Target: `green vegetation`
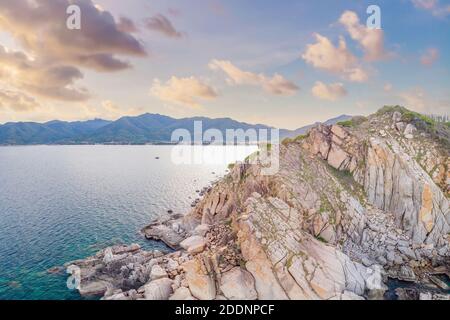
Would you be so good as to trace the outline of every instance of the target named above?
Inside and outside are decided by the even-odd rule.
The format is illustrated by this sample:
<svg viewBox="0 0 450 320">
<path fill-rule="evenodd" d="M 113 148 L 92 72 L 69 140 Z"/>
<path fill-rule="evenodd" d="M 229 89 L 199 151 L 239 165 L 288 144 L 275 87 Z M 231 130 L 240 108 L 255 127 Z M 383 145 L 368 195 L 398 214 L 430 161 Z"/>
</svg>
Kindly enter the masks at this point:
<svg viewBox="0 0 450 320">
<path fill-rule="evenodd" d="M 362 116 L 356 116 L 346 121 L 342 121 L 337 123 L 337 125 L 338 125 L 349 128 L 357 126 L 367 121 L 368 120 L 366 117 Z"/>
<path fill-rule="evenodd" d="M 319 211 L 320 213 L 331 212 L 329 213 L 333 212 L 333 208 L 330 202 L 325 195 L 322 195 L 321 198 L 321 203 Z"/>
<path fill-rule="evenodd" d="M 409 123 L 414 121 L 419 120 L 423 122 L 430 127 L 434 127 L 436 125 L 436 121 L 427 116 L 420 114 L 416 112 L 410 111 L 405 109 L 405 110 L 402 115 L 402 120 Z"/>
<path fill-rule="evenodd" d="M 233 170 L 235 166 L 235 163 L 231 163 L 228 165 L 228 168 L 231 172 L 232 168 Z"/>
<path fill-rule="evenodd" d="M 446 146 L 444 147 L 450 147 L 450 126 L 449 122 L 444 122 L 437 120 L 433 119 L 434 117 L 425 115 L 409 110 L 404 107 L 396 105 L 398 106 L 386 106 L 381 109 L 377 111 L 376 115 L 381 116 L 385 114 L 390 113 L 398 112 L 402 114 L 401 120 L 406 123 L 411 123 L 418 129 L 431 135 L 432 138 L 438 140 Z M 447 117 L 437 117 L 437 119 L 444 119 Z"/>
<path fill-rule="evenodd" d="M 283 138 L 282 145 L 286 146 L 292 143 L 293 141 L 293 139 L 289 138 L 285 138 L 284 140 Z"/>
<path fill-rule="evenodd" d="M 397 111 L 401 113 L 402 113 L 407 109 L 398 105 L 394 106 L 385 106 L 377 111 L 376 114 L 376 115 L 380 116 L 385 114 L 388 113 L 392 113 Z"/>
<path fill-rule="evenodd" d="M 320 241 L 324 243 L 328 243 L 324 238 L 320 236 L 316 236 L 315 238 Z"/>
<path fill-rule="evenodd" d="M 300 135 L 294 138 L 295 143 L 296 142 L 299 142 L 304 140 L 309 137 L 309 132 L 308 134 L 302 135 Z"/>
<path fill-rule="evenodd" d="M 425 115 L 409 110 L 404 107 L 397 105 L 395 106 L 385 106 L 381 109 L 377 111 L 376 115 L 383 115 L 387 113 L 392 113 L 397 112 L 401 113 L 402 117 L 402 121 L 409 123 L 414 122 L 420 121 L 431 127 L 435 126 L 436 125 L 436 121 L 429 117 Z"/>
<path fill-rule="evenodd" d="M 343 127 L 352 127 L 354 126 L 353 119 L 350 119 L 350 120 L 338 122 L 337 125 L 339 125 Z"/>
</svg>

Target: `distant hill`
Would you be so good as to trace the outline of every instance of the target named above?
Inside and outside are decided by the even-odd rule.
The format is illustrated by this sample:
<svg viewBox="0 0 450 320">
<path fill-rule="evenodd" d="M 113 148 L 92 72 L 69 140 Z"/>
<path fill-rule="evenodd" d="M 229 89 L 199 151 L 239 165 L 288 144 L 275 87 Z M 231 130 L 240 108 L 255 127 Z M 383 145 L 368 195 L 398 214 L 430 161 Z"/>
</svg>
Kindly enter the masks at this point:
<svg viewBox="0 0 450 320">
<path fill-rule="evenodd" d="M 172 132 L 177 129 L 186 129 L 193 135 L 195 121 L 202 121 L 203 132 L 209 129 L 218 129 L 225 138 L 226 129 L 241 129 L 245 130 L 252 129 L 271 129 L 271 127 L 261 124 L 250 124 L 227 118 L 214 119 L 203 117 L 197 117 L 178 119 L 158 114 L 147 114 L 134 117 L 123 117 L 115 121 L 110 121 L 99 119 L 86 121 L 66 122 L 57 120 L 44 123 L 24 122 L 0 124 L 0 145 L 22 145 L 45 144 L 134 144 L 157 143 L 170 143 Z M 280 129 L 280 138 L 293 137 L 306 133 L 314 124 L 294 130 Z M 329 120 L 324 123 L 331 124 L 352 118 L 343 114 L 342 116 Z"/>
<path fill-rule="evenodd" d="M 320 123 L 321 122 L 315 122 L 317 123 L 313 124 L 302 127 L 295 130 L 289 130 L 281 129 L 280 132 L 280 139 L 297 137 L 297 136 L 306 134 L 311 128 Z M 352 118 L 352 116 L 346 115 L 340 115 L 340 116 L 330 119 L 324 122 L 323 123 L 327 125 L 333 125 L 339 122 L 348 120 Z"/>
</svg>

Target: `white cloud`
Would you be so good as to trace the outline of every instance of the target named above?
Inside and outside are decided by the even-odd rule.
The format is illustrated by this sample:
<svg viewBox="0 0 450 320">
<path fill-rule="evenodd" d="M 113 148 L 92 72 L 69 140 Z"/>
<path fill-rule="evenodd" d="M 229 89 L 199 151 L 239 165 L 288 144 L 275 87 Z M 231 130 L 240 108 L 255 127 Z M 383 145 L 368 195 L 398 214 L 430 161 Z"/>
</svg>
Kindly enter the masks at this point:
<svg viewBox="0 0 450 320">
<path fill-rule="evenodd" d="M 359 64 L 358 60 L 347 48 L 345 40 L 341 37 L 339 41 L 339 46 L 335 47 L 329 39 L 317 33 L 314 35 L 316 39 L 316 43 L 307 45 L 306 52 L 301 56 L 305 61 L 315 67 L 338 75 L 347 80 L 355 82 L 364 82 L 368 80 L 368 74 Z"/>
<path fill-rule="evenodd" d="M 300 88 L 294 83 L 286 79 L 282 76 L 278 74 L 269 77 L 263 74 L 258 74 L 241 70 L 229 61 L 221 60 L 212 60 L 209 64 L 210 69 L 223 71 L 228 77 L 227 81 L 231 84 L 240 85 L 249 85 L 260 86 L 267 92 L 274 95 L 290 96 L 295 94 Z"/>
<path fill-rule="evenodd" d="M 29 96 L 24 93 L 20 92 L 16 92 L 8 90 L 0 90 L 0 108 L 7 108 L 14 111 L 19 112 L 26 112 L 36 110 L 40 105 L 34 98 Z"/>
<path fill-rule="evenodd" d="M 406 107 L 422 113 L 429 114 L 448 114 L 450 107 L 450 100 L 448 97 L 444 97 L 438 98 L 434 96 L 430 96 L 422 87 L 416 87 L 409 90 L 401 92 L 398 96 L 402 101 Z"/>
<path fill-rule="evenodd" d="M 448 4 L 444 5 L 439 2 L 439 0 L 411 0 L 414 6 L 417 8 L 429 11 L 430 12 L 435 16 L 440 17 L 442 17 L 450 14 L 450 5 Z"/>
<path fill-rule="evenodd" d="M 438 60 L 439 56 L 439 50 L 435 48 L 430 48 L 421 56 L 420 60 L 422 64 L 426 66 L 430 66 L 433 65 L 436 60 Z"/>
<path fill-rule="evenodd" d="M 422 112 L 426 110 L 427 105 L 425 92 L 422 88 L 418 87 L 411 90 L 403 92 L 400 93 L 399 96 L 403 101 L 405 105 L 407 108 L 411 108 L 417 111 L 421 111 Z"/>
<path fill-rule="evenodd" d="M 163 101 L 189 107 L 196 108 L 202 107 L 198 100 L 213 100 L 219 95 L 213 88 L 194 77 L 180 78 L 173 76 L 164 84 L 159 81 L 161 80 L 155 79 L 150 91 L 151 95 L 156 97 Z"/>
<path fill-rule="evenodd" d="M 158 14 L 154 16 L 146 19 L 145 24 L 148 29 L 151 30 L 158 32 L 168 37 L 173 38 L 182 38 L 183 34 L 175 29 L 175 28 L 171 22 L 168 18 L 161 14 Z"/>
<path fill-rule="evenodd" d="M 385 92 L 391 92 L 393 88 L 392 84 L 390 83 L 386 83 L 383 88 Z"/>
<path fill-rule="evenodd" d="M 85 89 L 75 86 L 75 82 L 84 76 L 77 68 L 71 66 L 44 64 L 30 58 L 24 53 L 20 51 L 12 51 L 0 45 L 0 82 L 8 86 L 16 88 L 14 90 L 23 91 L 40 97 L 68 101 L 80 101 L 88 99 L 89 95 Z"/>
<path fill-rule="evenodd" d="M 328 85 L 323 83 L 324 82 L 317 81 L 313 87 L 312 90 L 313 95 L 320 99 L 332 101 L 335 101 L 347 95 L 347 91 L 342 83 L 333 83 Z"/>
<path fill-rule="evenodd" d="M 366 60 L 370 61 L 374 61 L 382 59 L 387 56 L 384 49 L 384 33 L 382 29 L 370 29 L 366 26 L 360 23 L 360 21 L 356 13 L 352 11 L 345 11 L 341 16 L 339 20 L 340 23 L 345 26 L 346 29 L 349 33 L 352 39 L 356 41 L 360 44 L 364 51 Z"/>
<path fill-rule="evenodd" d="M 101 117 L 107 119 L 115 119 L 121 117 L 125 115 L 130 116 L 136 116 L 141 114 L 144 112 L 144 108 L 138 107 L 124 108 L 122 107 L 110 100 L 104 100 L 101 104 L 102 109 L 101 112 Z"/>
<path fill-rule="evenodd" d="M 11 110 L 21 111 L 35 108 L 37 98 L 43 107 L 39 109 L 39 113 L 50 108 L 47 100 L 61 101 L 75 103 L 88 100 L 91 96 L 88 89 L 78 84 L 84 75 L 82 70 L 87 69 L 104 72 L 112 72 L 130 68 L 131 64 L 119 57 L 145 57 L 147 53 L 140 40 L 122 30 L 124 20 L 118 24 L 111 13 L 97 6 L 90 0 L 61 0 L 55 1 L 33 0 L 16 0 L 12 1 L 0 1 L 0 30 L 13 40 L 16 49 L 12 50 L 0 44 L 0 87 L 10 90 L 2 96 L 3 104 L 13 106 Z M 68 29 L 66 25 L 67 16 L 66 11 L 67 7 L 74 3 L 80 6 L 82 14 L 82 28 L 76 31 Z M 16 103 L 6 103 L 10 97 L 16 97 Z M 130 21 L 128 20 L 128 31 L 130 31 Z"/>
</svg>

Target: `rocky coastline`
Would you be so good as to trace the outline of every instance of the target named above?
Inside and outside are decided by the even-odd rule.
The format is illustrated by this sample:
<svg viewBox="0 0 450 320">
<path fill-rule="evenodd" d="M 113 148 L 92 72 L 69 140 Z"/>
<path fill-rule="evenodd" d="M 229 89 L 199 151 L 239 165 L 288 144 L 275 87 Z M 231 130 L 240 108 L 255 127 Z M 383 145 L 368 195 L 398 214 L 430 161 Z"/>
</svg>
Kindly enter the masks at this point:
<svg viewBox="0 0 450 320">
<path fill-rule="evenodd" d="M 354 118 L 350 124 L 328 126 L 319 125 L 311 129 L 307 135 L 283 141 L 280 150 L 280 171 L 272 176 L 261 175 L 262 164 L 251 164 L 251 159 L 234 166 L 227 176 L 201 191 L 201 196 L 186 215 L 168 214 L 144 227 L 141 232 L 145 238 L 164 242 L 171 249 L 167 252 L 145 251 L 137 244 L 109 247 L 88 258 L 67 263 L 64 267 L 79 270 L 80 284 L 78 290 L 82 296 L 95 296 L 105 300 L 306 300 L 355 300 L 392 298 L 388 293 L 394 289 L 395 298 L 409 300 L 449 300 L 450 254 L 450 214 L 449 209 L 450 159 L 448 146 L 433 136 L 402 108 L 389 108 L 363 119 Z M 391 289 L 393 280 L 406 285 Z"/>
</svg>

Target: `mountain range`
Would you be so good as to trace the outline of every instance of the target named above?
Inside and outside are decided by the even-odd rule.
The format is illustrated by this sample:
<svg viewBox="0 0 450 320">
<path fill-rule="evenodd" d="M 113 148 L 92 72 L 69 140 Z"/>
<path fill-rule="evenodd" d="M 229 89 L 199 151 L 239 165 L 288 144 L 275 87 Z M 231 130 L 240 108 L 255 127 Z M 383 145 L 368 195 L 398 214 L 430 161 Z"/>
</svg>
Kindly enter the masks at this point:
<svg viewBox="0 0 450 320">
<path fill-rule="evenodd" d="M 196 117 L 177 119 L 165 115 L 147 113 L 139 116 L 131 117 L 127 116 L 114 121 L 98 119 L 83 121 L 68 122 L 56 120 L 44 123 L 28 122 L 11 122 L 0 125 L 0 145 L 26 145 L 49 144 L 166 144 L 171 142 L 172 132 L 177 129 L 186 129 L 193 135 L 195 121 L 202 121 L 203 132 L 209 129 L 217 129 L 222 132 L 224 136 L 227 129 L 241 129 L 245 130 L 252 129 L 271 129 L 272 127 L 261 124 L 250 124 L 227 118 L 212 119 L 205 117 Z M 280 138 L 294 137 L 306 133 L 314 124 L 293 130 L 280 129 Z M 328 124 L 333 124 L 350 119 L 349 115 L 342 115 L 324 122 Z"/>
</svg>

